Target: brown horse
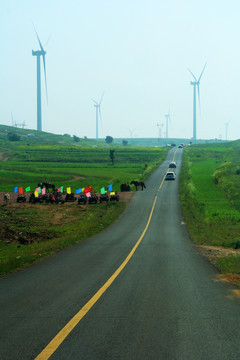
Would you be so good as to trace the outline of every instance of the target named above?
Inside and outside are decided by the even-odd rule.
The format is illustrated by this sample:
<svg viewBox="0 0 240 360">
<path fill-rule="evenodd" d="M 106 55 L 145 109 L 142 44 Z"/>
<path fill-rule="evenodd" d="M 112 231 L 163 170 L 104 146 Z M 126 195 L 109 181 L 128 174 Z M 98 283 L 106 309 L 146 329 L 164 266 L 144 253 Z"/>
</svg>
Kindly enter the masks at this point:
<svg viewBox="0 0 240 360">
<path fill-rule="evenodd" d="M 146 187 L 143 181 L 131 181 L 130 185 L 132 185 L 132 184 L 136 187 L 136 191 L 138 191 L 138 186 L 141 186 L 141 190 L 143 190 L 143 188 L 147 188 Z"/>
</svg>

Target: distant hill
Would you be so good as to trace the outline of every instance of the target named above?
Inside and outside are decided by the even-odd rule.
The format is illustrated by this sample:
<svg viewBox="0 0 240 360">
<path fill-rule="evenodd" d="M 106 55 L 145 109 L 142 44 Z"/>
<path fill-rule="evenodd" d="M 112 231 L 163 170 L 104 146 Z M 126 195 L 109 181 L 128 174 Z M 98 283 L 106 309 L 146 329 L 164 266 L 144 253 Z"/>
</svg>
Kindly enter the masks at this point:
<svg viewBox="0 0 240 360">
<path fill-rule="evenodd" d="M 6 144 L 9 140 L 9 134 L 14 134 L 18 135 L 20 139 L 16 143 L 22 142 L 30 144 L 44 144 L 65 145 L 69 146 L 76 145 L 92 146 L 100 143 L 95 140 L 85 138 L 81 138 L 69 135 L 70 134 L 58 135 L 42 131 L 33 130 L 17 128 L 12 126 L 0 125 L 0 144 Z M 103 146 L 103 142 L 101 141 L 101 142 Z"/>
<path fill-rule="evenodd" d="M 19 136 L 19 141 L 14 142 L 17 143 L 21 142 L 29 144 L 45 144 L 73 146 L 73 145 L 80 146 L 106 146 L 105 138 L 101 138 L 98 140 L 95 139 L 81 138 L 67 134 L 61 135 L 54 134 L 42 131 L 23 129 L 15 127 L 3 125 L 0 125 L 0 146 L 9 143 L 9 134 L 15 134 Z M 191 142 L 191 139 L 175 138 L 170 138 L 166 139 L 162 138 L 114 138 L 112 145 L 121 146 L 124 139 L 126 141 L 128 146 L 153 147 L 162 147 L 173 144 L 179 145 L 179 144 L 183 143 L 187 145 Z M 223 142 L 216 139 L 203 140 L 199 139 L 194 143 L 201 144 Z"/>
</svg>

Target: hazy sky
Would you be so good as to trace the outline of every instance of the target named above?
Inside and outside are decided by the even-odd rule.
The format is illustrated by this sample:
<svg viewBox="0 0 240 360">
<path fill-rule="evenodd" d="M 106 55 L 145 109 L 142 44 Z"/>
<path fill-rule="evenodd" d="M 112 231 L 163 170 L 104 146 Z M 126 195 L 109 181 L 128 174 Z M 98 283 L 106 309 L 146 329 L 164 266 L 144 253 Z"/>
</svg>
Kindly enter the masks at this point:
<svg viewBox="0 0 240 360">
<path fill-rule="evenodd" d="M 92 98 L 98 101 L 105 90 L 102 102 L 102 120 L 99 124 L 99 137 L 110 135 L 114 137 L 158 137 L 158 125 L 165 124 L 165 115 L 170 107 L 171 121 L 169 128 L 169 137 L 192 137 L 193 133 L 192 107 L 193 91 L 190 81 L 194 79 L 188 71 L 189 67 L 198 79 L 205 62 L 208 62 L 201 80 L 200 88 L 201 98 L 201 114 L 197 110 L 197 138 L 226 138 L 226 123 L 228 123 L 228 139 L 240 139 L 240 41 L 240 0 L 118 0 L 69 0 L 65 1 L 61 0 L 0 0 L 1 51 L 0 64 L 0 124 L 11 125 L 11 112 L 16 123 L 26 123 L 30 129 L 36 129 L 36 57 L 32 57 L 32 50 L 39 50 L 39 46 L 33 26 L 33 22 L 46 52 L 48 99 L 47 105 L 43 73 L 42 70 L 42 124 L 44 131 L 62 134 L 66 133 L 92 138 L 96 137 L 95 110 Z M 166 127 L 162 126 L 162 137 Z"/>
</svg>

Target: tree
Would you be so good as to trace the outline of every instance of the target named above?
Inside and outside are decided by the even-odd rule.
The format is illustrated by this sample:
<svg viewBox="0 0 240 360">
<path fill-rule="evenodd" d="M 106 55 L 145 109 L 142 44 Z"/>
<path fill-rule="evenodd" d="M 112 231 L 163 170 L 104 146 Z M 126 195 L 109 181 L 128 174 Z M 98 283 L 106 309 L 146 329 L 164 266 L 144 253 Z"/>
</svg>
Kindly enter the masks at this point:
<svg viewBox="0 0 240 360">
<path fill-rule="evenodd" d="M 110 157 L 111 161 L 112 161 L 112 165 L 114 165 L 115 155 L 115 150 L 110 150 L 110 155 L 109 153 Z"/>
<path fill-rule="evenodd" d="M 80 138 L 78 136 L 74 135 L 73 134 L 73 138 L 75 142 L 79 142 L 80 140 Z"/>
<path fill-rule="evenodd" d="M 123 146 L 127 146 L 128 142 L 127 140 L 122 140 L 122 144 Z"/>
<path fill-rule="evenodd" d="M 9 133 L 8 134 L 8 140 L 13 141 L 19 141 L 20 140 L 20 136 L 15 133 L 11 132 Z"/>
<path fill-rule="evenodd" d="M 113 137 L 109 136 L 106 136 L 105 141 L 107 144 L 111 144 L 113 141 Z"/>
</svg>

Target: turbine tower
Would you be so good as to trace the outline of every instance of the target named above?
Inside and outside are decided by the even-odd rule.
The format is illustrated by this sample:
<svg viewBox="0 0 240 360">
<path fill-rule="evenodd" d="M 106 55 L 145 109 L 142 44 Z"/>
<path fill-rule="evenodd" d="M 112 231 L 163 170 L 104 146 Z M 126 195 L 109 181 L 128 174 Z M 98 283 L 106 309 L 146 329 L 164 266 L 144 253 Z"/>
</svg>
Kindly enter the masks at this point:
<svg viewBox="0 0 240 360">
<path fill-rule="evenodd" d="M 36 56 L 37 58 L 37 129 L 38 131 L 42 131 L 42 117 L 41 98 L 41 75 L 40 58 L 42 55 L 43 60 L 44 74 L 45 79 L 46 95 L 48 101 L 47 89 L 46 70 L 45 59 L 46 51 L 44 50 L 38 35 L 35 29 L 36 34 L 39 44 L 41 50 L 33 51 L 32 49 L 32 56 Z"/>
<path fill-rule="evenodd" d="M 100 120 L 101 118 L 101 108 L 100 110 L 102 99 L 103 99 L 104 91 L 103 93 L 99 102 L 99 103 L 93 99 L 91 100 L 94 102 L 94 106 L 96 109 L 96 140 L 98 140 L 98 113 L 100 116 Z"/>
<path fill-rule="evenodd" d="M 159 124 L 158 122 L 156 126 L 158 127 L 158 142 L 160 142 L 160 138 L 162 138 L 162 129 L 164 125 L 163 123 Z"/>
<path fill-rule="evenodd" d="M 190 69 L 188 69 L 189 71 L 193 77 L 195 81 L 191 81 L 190 84 L 193 85 L 193 140 L 196 140 L 197 137 L 196 132 L 196 89 L 197 87 L 199 103 L 199 109 L 200 107 L 200 88 L 199 90 L 200 81 L 206 66 L 206 63 L 198 79 L 195 76 Z"/>
<path fill-rule="evenodd" d="M 225 133 L 226 135 L 225 134 L 226 140 L 227 142 L 228 138 L 228 130 L 229 122 L 225 123 Z"/>
<path fill-rule="evenodd" d="M 167 112 L 169 113 L 165 115 L 166 125 L 166 136 L 165 134 L 167 140 L 168 138 L 168 126 L 170 119 L 170 111 Z"/>
</svg>

